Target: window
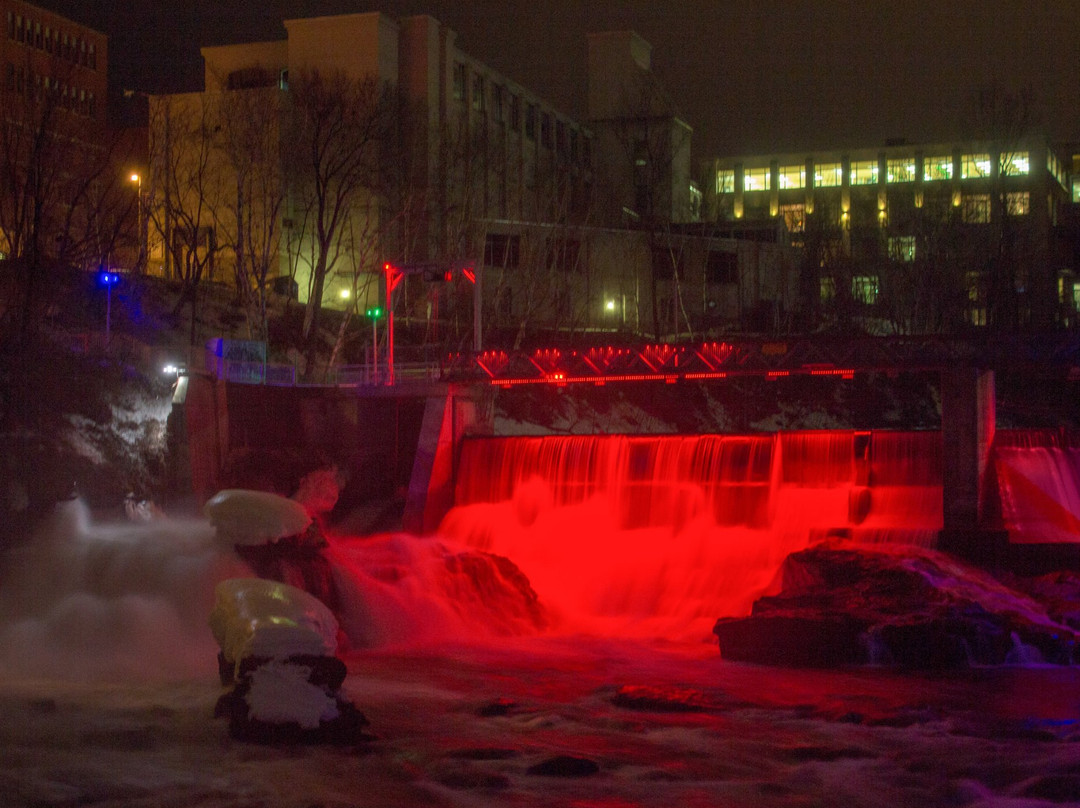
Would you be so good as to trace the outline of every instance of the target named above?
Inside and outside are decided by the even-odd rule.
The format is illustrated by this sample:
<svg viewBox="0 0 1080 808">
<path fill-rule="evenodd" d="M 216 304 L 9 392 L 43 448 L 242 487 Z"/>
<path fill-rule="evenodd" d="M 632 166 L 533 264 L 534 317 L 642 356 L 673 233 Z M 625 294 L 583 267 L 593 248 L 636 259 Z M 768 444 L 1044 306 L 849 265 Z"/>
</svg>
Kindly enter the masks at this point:
<svg viewBox="0 0 1080 808">
<path fill-rule="evenodd" d="M 814 183 L 815 187 L 839 187 L 842 183 L 843 170 L 840 162 L 818 164 L 815 166 Z"/>
<path fill-rule="evenodd" d="M 856 302 L 868 305 L 876 304 L 879 291 L 877 276 L 854 276 L 852 279 L 852 286 L 851 291 L 852 297 Z"/>
<path fill-rule="evenodd" d="M 721 194 L 725 194 L 734 193 L 735 187 L 735 172 L 730 169 L 722 169 L 717 171 L 716 188 L 716 193 Z"/>
<path fill-rule="evenodd" d="M 53 53 L 53 35 L 50 27 L 46 26 L 44 33 L 44 48 L 49 53 Z"/>
<path fill-rule="evenodd" d="M 565 156 L 568 152 L 568 142 L 566 134 L 566 127 L 563 121 L 556 120 L 555 127 L 555 140 L 557 151 L 561 156 Z"/>
<path fill-rule="evenodd" d="M 990 221 L 991 209 L 991 199 L 989 194 L 968 194 L 963 197 L 962 206 L 962 218 L 965 223 L 987 223 Z"/>
<path fill-rule="evenodd" d="M 805 170 L 805 166 L 780 166 L 778 173 L 778 185 L 781 190 L 786 189 L 799 189 L 804 188 L 806 183 Z"/>
<path fill-rule="evenodd" d="M 989 154 L 981 153 L 983 154 L 966 154 L 961 157 L 961 179 L 969 179 L 985 177 L 989 177 L 991 173 L 991 160 Z"/>
<path fill-rule="evenodd" d="M 805 232 L 805 205 L 801 204 L 779 205 L 779 214 L 783 219 L 787 228 L 788 232 L 793 234 Z"/>
<path fill-rule="evenodd" d="M 511 129 L 515 131 L 520 131 L 521 123 L 521 100 L 519 95 L 511 94 L 509 101 L 509 124 Z"/>
<path fill-rule="evenodd" d="M 488 233 L 485 240 L 485 253 L 484 262 L 486 266 L 505 268 L 517 268 L 520 263 L 520 236 L 515 234 L 496 234 Z"/>
<path fill-rule="evenodd" d="M 16 38 L 15 23 L 15 18 L 12 12 L 8 10 L 7 15 L 8 36 L 11 40 Z"/>
<path fill-rule="evenodd" d="M 1030 194 L 1027 192 L 1010 192 L 1005 194 L 1005 214 L 1011 216 L 1020 216 L 1028 214 L 1030 209 Z"/>
<path fill-rule="evenodd" d="M 465 102 L 466 88 L 466 64 L 459 62 L 455 62 L 453 72 L 453 95 L 454 99 L 461 102 Z"/>
<path fill-rule="evenodd" d="M 927 157 L 923 158 L 923 181 L 932 181 L 951 180 L 953 175 L 953 164 L 951 156 L 943 155 Z"/>
<path fill-rule="evenodd" d="M 1080 203 L 1080 176 L 1072 178 L 1071 193 L 1071 198 L 1073 203 Z"/>
<path fill-rule="evenodd" d="M 889 238 L 888 243 L 889 256 L 894 260 L 905 263 L 910 263 L 915 260 L 916 248 L 916 240 L 914 236 L 898 236 Z"/>
<path fill-rule="evenodd" d="M 501 124 L 505 122 L 504 94 L 505 92 L 504 87 L 500 85 L 494 85 L 492 88 L 492 114 L 495 121 Z"/>
<path fill-rule="evenodd" d="M 529 102 L 526 109 L 525 128 L 526 136 L 531 140 L 535 140 L 536 136 L 537 114 L 538 114 L 537 105 Z"/>
<path fill-rule="evenodd" d="M 916 178 L 916 164 L 914 158 L 901 158 L 897 159 L 889 159 L 887 163 L 887 183 L 897 183 L 914 182 Z"/>
<path fill-rule="evenodd" d="M 652 267 L 655 278 L 663 280 L 674 280 L 683 276 L 683 257 L 682 250 L 675 247 L 657 245 L 652 247 Z"/>
<path fill-rule="evenodd" d="M 756 191 L 769 190 L 771 186 L 771 173 L 769 167 L 744 168 L 743 183 L 744 191 Z"/>
<path fill-rule="evenodd" d="M 710 250 L 706 255 L 705 278 L 707 283 L 722 284 L 733 284 L 738 282 L 738 266 L 737 253 L 714 250 Z"/>
<path fill-rule="evenodd" d="M 877 160 L 871 161 L 852 161 L 850 169 L 850 183 L 852 186 L 861 185 L 872 185 L 878 183 L 879 173 L 879 165 Z"/>
<path fill-rule="evenodd" d="M 835 279 L 831 277 L 822 277 L 819 283 L 819 297 L 822 302 L 828 302 L 834 300 L 836 295 L 835 283 Z"/>
<path fill-rule="evenodd" d="M 552 124 L 550 114 L 545 112 L 541 116 L 540 124 L 541 130 L 541 141 L 542 145 L 548 148 L 552 148 L 553 144 L 552 139 Z"/>
<path fill-rule="evenodd" d="M 580 248 L 580 244 L 577 240 L 569 239 L 552 244 L 552 256 L 555 268 L 565 272 L 578 272 L 582 269 L 579 262 Z"/>
<path fill-rule="evenodd" d="M 94 43 L 91 43 L 89 47 L 89 67 L 96 70 L 97 66 L 96 53 L 96 47 Z"/>
<path fill-rule="evenodd" d="M 1001 155 L 1001 173 L 1006 176 L 1015 176 L 1028 175 L 1030 171 L 1030 161 L 1029 154 L 1027 151 Z"/>
<path fill-rule="evenodd" d="M 485 84 L 483 75 L 477 74 L 473 76 L 472 89 L 472 109 L 482 113 L 485 109 Z"/>
</svg>

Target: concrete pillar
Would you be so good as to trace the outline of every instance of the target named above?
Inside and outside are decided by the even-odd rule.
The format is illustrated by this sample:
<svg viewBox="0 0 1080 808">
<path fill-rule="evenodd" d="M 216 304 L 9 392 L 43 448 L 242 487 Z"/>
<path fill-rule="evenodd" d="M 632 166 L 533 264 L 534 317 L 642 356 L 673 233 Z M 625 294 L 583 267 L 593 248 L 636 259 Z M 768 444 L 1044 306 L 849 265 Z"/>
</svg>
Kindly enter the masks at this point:
<svg viewBox="0 0 1080 808">
<path fill-rule="evenodd" d="M 985 510 L 983 483 L 995 429 L 995 392 L 993 372 L 970 367 L 960 367 L 941 372 L 941 397 L 943 448 L 943 527 L 940 543 L 941 548 L 972 559 L 987 560 L 998 552 L 999 537 L 987 531 L 984 520 Z"/>
<path fill-rule="evenodd" d="M 473 389 L 451 387 L 442 395 L 433 395 L 427 399 L 406 500 L 402 523 L 404 530 L 415 535 L 427 535 L 435 531 L 444 516 L 454 504 L 457 452 L 461 438 L 468 434 L 490 433 L 491 404 Z"/>
</svg>

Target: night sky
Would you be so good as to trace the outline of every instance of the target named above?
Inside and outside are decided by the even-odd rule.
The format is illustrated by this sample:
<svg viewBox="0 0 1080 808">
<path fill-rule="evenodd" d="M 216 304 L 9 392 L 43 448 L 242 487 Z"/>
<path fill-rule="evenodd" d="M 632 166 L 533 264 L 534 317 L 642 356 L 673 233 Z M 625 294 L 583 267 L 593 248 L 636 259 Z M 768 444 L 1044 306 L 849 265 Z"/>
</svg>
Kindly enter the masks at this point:
<svg viewBox="0 0 1080 808">
<path fill-rule="evenodd" d="M 973 136 L 979 89 L 997 85 L 1011 92 L 1028 86 L 1035 95 L 1037 119 L 1055 140 L 1080 141 L 1080 0 L 906 0 L 889 4 L 867 0 L 553 0 L 515 4 L 501 0 L 37 0 L 41 4 L 110 33 L 110 55 L 116 86 L 155 91 L 198 88 L 201 78 L 200 45 L 284 37 L 282 19 L 377 9 L 396 16 L 427 11 L 459 32 L 459 45 L 468 53 L 517 80 L 573 116 L 584 116 L 586 32 L 633 28 L 653 45 L 653 68 L 672 93 L 685 118 L 694 128 L 695 159 L 724 154 L 871 145 L 902 137 L 912 142 Z"/>
</svg>

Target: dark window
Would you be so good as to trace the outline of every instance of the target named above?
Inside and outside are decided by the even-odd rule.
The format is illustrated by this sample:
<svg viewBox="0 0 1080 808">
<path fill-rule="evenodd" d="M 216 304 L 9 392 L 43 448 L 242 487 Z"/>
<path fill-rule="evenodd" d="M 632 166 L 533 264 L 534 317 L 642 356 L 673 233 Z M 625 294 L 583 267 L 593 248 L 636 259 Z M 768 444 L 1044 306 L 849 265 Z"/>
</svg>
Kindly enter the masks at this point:
<svg viewBox="0 0 1080 808">
<path fill-rule="evenodd" d="M 466 67 L 464 63 L 459 62 L 454 64 L 453 77 L 453 95 L 454 99 L 461 102 L 465 102 L 466 92 Z"/>
<path fill-rule="evenodd" d="M 537 106 L 535 104 L 529 103 L 526 110 L 525 128 L 526 136 L 531 140 L 535 140 L 536 136 Z"/>
<path fill-rule="evenodd" d="M 233 71 L 228 74 L 226 81 L 227 90 L 251 89 L 278 85 L 278 78 L 262 67 L 255 66 Z"/>
<path fill-rule="evenodd" d="M 504 87 L 500 85 L 493 85 L 492 90 L 492 116 L 497 123 L 504 123 L 505 120 Z"/>
<path fill-rule="evenodd" d="M 541 141 L 542 145 L 549 149 L 553 147 L 552 134 L 552 124 L 551 117 L 548 113 L 544 113 L 541 117 Z"/>
<path fill-rule="evenodd" d="M 477 111 L 483 112 L 485 109 L 485 85 L 483 76 L 479 75 L 474 75 L 473 79 L 472 94 L 472 108 Z"/>
<path fill-rule="evenodd" d="M 737 253 L 713 250 L 708 252 L 706 258 L 705 276 L 708 283 L 727 284 L 738 283 L 738 268 Z"/>
<path fill-rule="evenodd" d="M 485 242 L 485 255 L 484 262 L 486 266 L 506 268 L 518 268 L 520 261 L 520 236 L 513 234 L 487 234 Z"/>
<path fill-rule="evenodd" d="M 652 259 L 654 278 L 672 280 L 683 277 L 683 258 L 681 249 L 664 246 L 653 246 L 652 251 Z"/>
<path fill-rule="evenodd" d="M 510 127 L 515 131 L 520 131 L 521 121 L 521 98 L 517 95 L 511 95 L 510 100 L 510 108 L 509 112 L 510 120 Z"/>
<path fill-rule="evenodd" d="M 579 261 L 580 253 L 580 244 L 577 240 L 568 239 L 552 244 L 552 256 L 554 267 L 562 272 L 580 272 L 582 268 Z"/>
</svg>

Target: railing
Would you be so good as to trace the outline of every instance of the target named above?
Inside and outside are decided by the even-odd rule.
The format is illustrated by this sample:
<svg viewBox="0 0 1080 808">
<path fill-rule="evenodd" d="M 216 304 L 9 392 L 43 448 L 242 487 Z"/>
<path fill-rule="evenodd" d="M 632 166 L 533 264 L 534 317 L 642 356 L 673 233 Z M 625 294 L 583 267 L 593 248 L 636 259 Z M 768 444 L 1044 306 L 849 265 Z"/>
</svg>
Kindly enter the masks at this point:
<svg viewBox="0 0 1080 808">
<path fill-rule="evenodd" d="M 218 378 L 233 383 L 279 386 L 375 387 L 389 384 L 389 374 L 385 365 L 361 364 L 340 366 L 329 369 L 323 377 L 310 382 L 298 381 L 295 365 L 288 364 L 251 362 L 218 359 L 208 370 Z M 396 383 L 432 382 L 442 379 L 442 368 L 439 363 L 416 362 L 395 364 L 394 378 Z"/>
</svg>

